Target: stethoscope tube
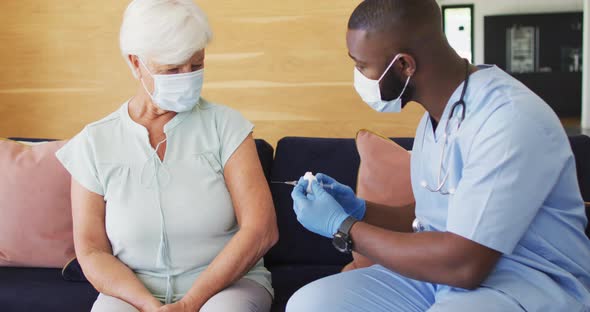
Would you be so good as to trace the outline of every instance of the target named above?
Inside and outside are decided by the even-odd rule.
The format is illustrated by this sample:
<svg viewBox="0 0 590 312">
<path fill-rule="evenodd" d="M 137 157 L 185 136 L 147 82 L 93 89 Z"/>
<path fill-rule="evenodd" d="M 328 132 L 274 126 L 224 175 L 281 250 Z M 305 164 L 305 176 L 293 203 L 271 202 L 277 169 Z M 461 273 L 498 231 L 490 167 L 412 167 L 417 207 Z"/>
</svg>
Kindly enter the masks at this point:
<svg viewBox="0 0 590 312">
<path fill-rule="evenodd" d="M 445 150 L 447 146 L 450 134 L 450 130 L 449 128 L 450 122 L 453 118 L 458 107 L 461 106 L 461 111 L 455 131 L 458 131 L 465 118 L 466 112 L 466 104 L 464 100 L 468 86 L 470 74 L 469 71 L 469 61 L 465 59 L 466 67 L 466 76 L 465 81 L 460 98 L 457 102 L 454 103 L 449 114 L 449 116 L 446 121 L 443 137 L 444 140 L 441 153 L 439 169 L 437 179 L 437 187 L 430 187 L 424 179 L 421 184 L 427 190 L 434 193 L 439 193 L 442 195 L 448 195 L 454 192 L 446 191 L 442 190 L 448 179 L 450 172 L 447 167 L 446 172 L 443 177 L 443 167 L 445 156 Z M 422 146 L 422 150 L 423 150 L 428 121 L 426 120 L 423 131 Z"/>
</svg>

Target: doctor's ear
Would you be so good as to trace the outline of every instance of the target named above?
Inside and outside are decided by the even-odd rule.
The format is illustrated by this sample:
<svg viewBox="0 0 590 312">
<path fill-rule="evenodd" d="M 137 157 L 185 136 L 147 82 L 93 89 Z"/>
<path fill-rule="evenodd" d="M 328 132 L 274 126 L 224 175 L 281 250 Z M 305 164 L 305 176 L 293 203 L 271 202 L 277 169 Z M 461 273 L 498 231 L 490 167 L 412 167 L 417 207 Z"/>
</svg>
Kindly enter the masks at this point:
<svg viewBox="0 0 590 312">
<path fill-rule="evenodd" d="M 413 76 L 415 73 L 417 68 L 417 64 L 415 58 L 409 54 L 403 53 L 400 57 L 400 62 L 399 62 L 402 67 L 402 72 L 406 77 Z"/>
</svg>

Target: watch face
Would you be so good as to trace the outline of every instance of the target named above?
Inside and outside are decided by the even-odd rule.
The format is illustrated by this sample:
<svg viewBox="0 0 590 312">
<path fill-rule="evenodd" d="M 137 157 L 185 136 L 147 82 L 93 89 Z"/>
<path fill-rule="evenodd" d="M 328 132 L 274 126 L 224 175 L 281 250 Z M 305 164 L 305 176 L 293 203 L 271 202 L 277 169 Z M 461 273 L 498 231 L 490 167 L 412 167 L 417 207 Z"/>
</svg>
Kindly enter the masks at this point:
<svg viewBox="0 0 590 312">
<path fill-rule="evenodd" d="M 339 251 L 344 253 L 349 252 L 350 252 L 349 247 L 350 245 L 348 240 L 344 238 L 342 234 L 340 233 L 336 233 L 333 239 L 333 244 L 335 248 Z"/>
</svg>

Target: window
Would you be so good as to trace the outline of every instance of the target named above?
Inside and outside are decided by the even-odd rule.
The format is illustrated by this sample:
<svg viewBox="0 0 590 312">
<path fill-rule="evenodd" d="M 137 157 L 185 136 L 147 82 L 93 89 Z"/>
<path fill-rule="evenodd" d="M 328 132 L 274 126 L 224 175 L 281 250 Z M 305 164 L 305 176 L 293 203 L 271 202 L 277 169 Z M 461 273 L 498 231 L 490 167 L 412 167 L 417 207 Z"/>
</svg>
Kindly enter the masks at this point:
<svg viewBox="0 0 590 312">
<path fill-rule="evenodd" d="M 473 63 L 474 61 L 474 34 L 473 30 L 474 12 L 474 5 L 450 5 L 448 6 L 442 6 L 443 24 L 444 31 L 450 44 L 457 52 L 460 56 L 467 59 Z"/>
</svg>

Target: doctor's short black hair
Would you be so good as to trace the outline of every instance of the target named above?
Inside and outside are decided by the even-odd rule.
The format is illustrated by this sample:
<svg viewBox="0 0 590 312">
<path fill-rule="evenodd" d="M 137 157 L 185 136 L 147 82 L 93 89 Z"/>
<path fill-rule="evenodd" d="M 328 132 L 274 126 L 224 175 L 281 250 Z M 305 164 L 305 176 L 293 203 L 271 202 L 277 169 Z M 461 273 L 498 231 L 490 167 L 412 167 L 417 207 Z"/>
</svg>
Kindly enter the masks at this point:
<svg viewBox="0 0 590 312">
<path fill-rule="evenodd" d="M 359 4 L 350 17 L 348 24 L 348 28 L 352 30 L 383 31 L 392 31 L 399 27 L 405 30 L 413 26 L 421 27 L 421 24 L 434 22 L 442 24 L 440 8 L 435 0 L 365 0 Z"/>
</svg>

